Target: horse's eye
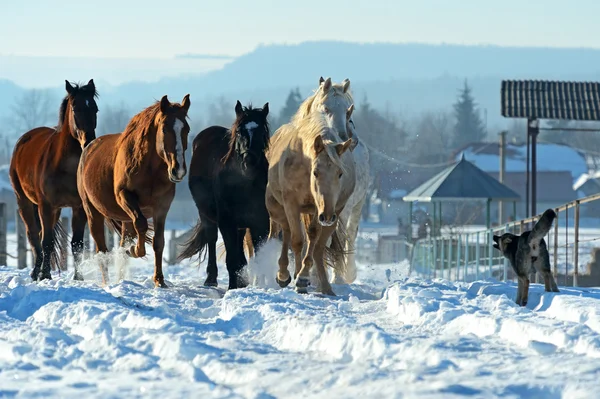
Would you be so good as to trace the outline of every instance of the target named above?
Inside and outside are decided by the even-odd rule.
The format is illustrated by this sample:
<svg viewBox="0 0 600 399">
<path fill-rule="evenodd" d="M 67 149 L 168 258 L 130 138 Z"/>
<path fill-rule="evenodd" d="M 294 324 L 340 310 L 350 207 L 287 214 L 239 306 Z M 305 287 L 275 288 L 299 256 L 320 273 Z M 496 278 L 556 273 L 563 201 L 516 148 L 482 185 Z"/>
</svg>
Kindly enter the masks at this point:
<svg viewBox="0 0 600 399">
<path fill-rule="evenodd" d="M 318 178 L 318 172 L 317 171 L 313 171 L 313 173 L 314 177 Z"/>
<path fill-rule="evenodd" d="M 341 171 L 339 174 L 339 178 L 341 178 L 343 174 Z"/>
</svg>

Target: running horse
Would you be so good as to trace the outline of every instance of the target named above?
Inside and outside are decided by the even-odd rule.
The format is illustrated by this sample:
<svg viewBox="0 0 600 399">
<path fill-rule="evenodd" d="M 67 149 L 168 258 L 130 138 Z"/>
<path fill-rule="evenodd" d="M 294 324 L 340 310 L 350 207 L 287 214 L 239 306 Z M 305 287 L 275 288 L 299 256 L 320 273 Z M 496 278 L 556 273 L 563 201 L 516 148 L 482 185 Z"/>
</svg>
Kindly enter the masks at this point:
<svg viewBox="0 0 600 399">
<path fill-rule="evenodd" d="M 77 189 L 76 179 L 77 167 L 83 148 L 95 139 L 98 107 L 96 103 L 97 93 L 93 78 L 85 85 L 72 84 L 65 80 L 67 94 L 61 103 L 58 124 L 56 128 L 39 127 L 25 133 L 16 143 L 11 160 L 9 172 L 10 180 L 16 196 L 18 209 L 25 226 L 26 234 L 34 255 L 34 266 L 30 277 L 35 281 L 51 278 L 51 269 L 57 268 L 62 269 L 66 268 L 66 256 L 65 249 L 60 247 L 61 237 L 67 237 L 59 221 L 61 208 L 72 207 L 72 239 L 71 243 L 75 268 L 81 261 L 86 218 Z M 73 279 L 78 280 L 83 277 L 76 272 Z"/>
<path fill-rule="evenodd" d="M 238 100 L 235 107 L 236 119 L 230 129 L 220 126 L 211 126 L 200 132 L 194 140 L 192 158 L 190 163 L 189 186 L 191 193 L 199 212 L 199 219 L 193 231 L 192 237 L 185 243 L 178 260 L 189 258 L 208 249 L 207 277 L 204 286 L 217 286 L 218 272 L 216 258 L 216 245 L 219 229 L 224 241 L 226 253 L 226 264 L 229 275 L 229 289 L 244 288 L 248 283 L 243 274 L 243 269 L 247 264 L 243 246 L 245 236 L 250 257 L 269 236 L 269 216 L 265 203 L 265 194 L 268 172 L 268 164 L 265 153 L 269 149 L 270 133 L 267 118 L 269 111 L 268 102 L 261 108 L 243 107 Z"/>
<path fill-rule="evenodd" d="M 188 93 L 179 104 L 170 102 L 166 95 L 159 101 L 139 113 L 132 118 L 122 133 L 101 136 L 88 146 L 82 153 L 77 175 L 77 184 L 97 252 L 104 253 L 108 251 L 105 240 L 104 226 L 105 222 L 121 230 L 122 237 L 132 227 L 137 235 L 137 243 L 127 251 L 128 255 L 138 258 L 145 256 L 145 244 L 150 232 L 147 218 L 153 218 L 153 230 L 152 244 L 155 256 L 154 284 L 158 287 L 166 287 L 162 267 L 164 243 L 164 233 L 166 218 L 175 194 L 176 186 L 186 175 L 185 154 L 190 127 L 186 120 L 190 102 Z M 105 261 L 100 261 L 103 284 L 108 284 L 108 274 Z"/>
</svg>

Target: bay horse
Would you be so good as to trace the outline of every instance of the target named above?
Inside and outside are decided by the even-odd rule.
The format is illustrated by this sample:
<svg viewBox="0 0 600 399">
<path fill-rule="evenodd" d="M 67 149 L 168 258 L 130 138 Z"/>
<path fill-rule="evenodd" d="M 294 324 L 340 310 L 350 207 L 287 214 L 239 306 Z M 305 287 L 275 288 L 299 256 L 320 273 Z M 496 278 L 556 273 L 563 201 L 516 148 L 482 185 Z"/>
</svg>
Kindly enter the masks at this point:
<svg viewBox="0 0 600 399">
<path fill-rule="evenodd" d="M 269 165 L 268 182 L 265 198 L 266 205 L 272 221 L 280 227 L 283 233 L 283 242 L 276 279 L 281 288 L 286 286 L 292 281 L 288 268 L 288 252 L 290 244 L 294 253 L 296 269 L 296 290 L 301 293 L 306 293 L 310 280 L 310 270 L 315 262 L 319 285 L 319 290 L 326 295 L 335 295 L 328 280 L 325 265 L 325 249 L 327 242 L 336 229 L 340 214 L 353 191 L 355 184 L 353 152 L 348 151 L 353 142 L 351 138 L 340 143 L 339 135 L 333 127 L 333 116 L 317 112 L 313 112 L 293 123 L 288 123 L 279 128 L 271 140 L 271 146 L 267 154 Z M 304 242 L 303 223 L 307 244 L 304 258 L 301 259 Z M 275 231 L 271 231 L 269 238 L 274 238 Z"/>
<path fill-rule="evenodd" d="M 207 277 L 203 285 L 210 286 L 217 286 L 218 271 L 216 257 L 216 245 L 219 229 L 224 242 L 226 254 L 226 264 L 229 275 L 229 289 L 245 288 L 249 283 L 243 274 L 243 268 L 248 264 L 244 252 L 244 237 L 251 241 L 247 248 L 252 255 L 267 238 L 269 233 L 269 216 L 265 203 L 265 192 L 267 184 L 268 164 L 265 153 L 269 147 L 270 133 L 267 117 L 269 112 L 269 103 L 265 104 L 262 108 L 244 107 L 238 100 L 234 108 L 236 117 L 230 129 L 220 126 L 211 126 L 200 132 L 194 140 L 192 158 L 190 162 L 189 188 L 199 212 L 199 219 L 193 231 L 192 237 L 184 244 L 179 260 L 187 259 L 197 254 L 201 255 L 208 245 Z"/>
<path fill-rule="evenodd" d="M 15 146 L 10 164 L 9 173 L 11 184 L 15 192 L 19 213 L 25 225 L 26 234 L 34 255 L 34 266 L 30 276 L 34 281 L 46 279 L 51 279 L 51 268 L 66 269 L 66 257 L 65 248 L 61 248 L 62 239 L 66 234 L 59 220 L 61 209 L 67 207 L 72 208 L 72 234 L 71 247 L 74 257 L 75 268 L 81 261 L 86 218 L 78 192 L 76 179 L 77 167 L 83 148 L 95 139 L 98 109 L 96 99 L 98 95 L 92 78 L 86 85 L 72 84 L 65 80 L 66 94 L 60 106 L 58 125 L 54 128 L 39 127 L 29 131 L 20 137 Z M 74 280 L 79 280 L 83 277 L 77 271 L 74 275 Z"/>
<path fill-rule="evenodd" d="M 162 269 L 165 221 L 175 194 L 176 183 L 181 182 L 186 174 L 185 154 L 190 127 L 186 119 L 190 104 L 189 94 L 179 103 L 171 103 L 166 95 L 159 101 L 140 112 L 132 118 L 122 133 L 105 135 L 98 138 L 85 148 L 80 159 L 77 177 L 77 185 L 95 244 L 97 253 L 107 253 L 104 229 L 105 222 L 121 230 L 122 240 L 133 229 L 137 235 L 137 243 L 127 251 L 130 256 L 138 258 L 146 256 L 145 245 L 150 231 L 147 219 L 152 217 L 154 234 L 152 240 L 155 257 L 154 284 L 158 287 L 166 287 Z M 109 283 L 106 265 L 102 260 L 101 269 L 103 284 Z"/>
</svg>

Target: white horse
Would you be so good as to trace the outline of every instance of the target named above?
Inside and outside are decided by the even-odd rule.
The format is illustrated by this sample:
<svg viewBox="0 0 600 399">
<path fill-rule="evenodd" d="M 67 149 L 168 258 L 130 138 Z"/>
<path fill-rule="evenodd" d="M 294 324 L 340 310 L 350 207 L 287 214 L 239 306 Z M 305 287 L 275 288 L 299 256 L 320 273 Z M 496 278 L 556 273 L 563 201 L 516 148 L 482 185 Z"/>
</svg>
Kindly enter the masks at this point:
<svg viewBox="0 0 600 399">
<path fill-rule="evenodd" d="M 355 259 L 355 244 L 362 213 L 362 209 L 366 199 L 370 182 L 369 153 L 365 145 L 361 143 L 355 130 L 352 118 L 348 119 L 348 115 L 351 115 L 354 108 L 354 101 L 350 89 L 350 82 L 347 78 L 341 83 L 332 83 L 331 78 L 324 79 L 321 77 L 319 81 L 319 87 L 312 96 L 308 97 L 301 105 L 298 111 L 292 118 L 291 123 L 297 122 L 312 112 L 319 112 L 330 116 L 334 128 L 337 132 L 341 140 L 354 139 L 356 143 L 352 153 L 355 161 L 355 171 L 356 181 L 353 193 L 346 203 L 338 223 L 344 226 L 348 237 L 344 259 L 338 259 L 334 268 L 332 282 L 338 284 L 355 282 L 357 275 L 357 271 Z M 327 246 L 332 246 L 330 241 Z"/>
</svg>

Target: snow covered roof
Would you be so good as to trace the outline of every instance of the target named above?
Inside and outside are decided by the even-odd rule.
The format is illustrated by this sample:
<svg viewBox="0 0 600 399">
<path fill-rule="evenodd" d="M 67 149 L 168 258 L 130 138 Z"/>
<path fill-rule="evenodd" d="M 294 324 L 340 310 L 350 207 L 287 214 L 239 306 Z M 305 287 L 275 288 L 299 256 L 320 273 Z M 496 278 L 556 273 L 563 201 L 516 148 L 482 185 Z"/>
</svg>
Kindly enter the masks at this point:
<svg viewBox="0 0 600 399">
<path fill-rule="evenodd" d="M 570 171 L 574 182 L 578 178 L 583 174 L 587 173 L 588 169 L 584 155 L 577 150 L 565 145 L 545 143 L 537 143 L 537 171 Z M 478 167 L 487 172 L 499 172 L 499 143 L 472 143 L 456 152 L 454 157 L 457 162 L 463 153 L 469 161 L 473 162 Z M 506 144 L 506 172 L 526 172 L 526 145 Z"/>
</svg>

